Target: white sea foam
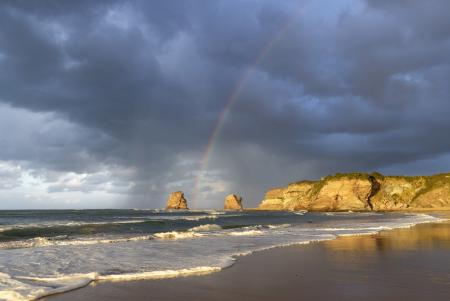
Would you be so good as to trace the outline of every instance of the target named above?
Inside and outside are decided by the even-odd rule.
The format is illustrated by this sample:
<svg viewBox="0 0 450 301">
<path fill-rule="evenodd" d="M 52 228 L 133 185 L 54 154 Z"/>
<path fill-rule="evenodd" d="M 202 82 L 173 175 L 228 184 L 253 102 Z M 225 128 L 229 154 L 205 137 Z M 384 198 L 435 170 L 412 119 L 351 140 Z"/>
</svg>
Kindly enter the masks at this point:
<svg viewBox="0 0 450 301">
<path fill-rule="evenodd" d="M 210 210 L 208 213 L 212 215 L 224 215 L 228 212 L 223 211 L 211 210 Z"/>
<path fill-rule="evenodd" d="M 226 212 L 220 211 L 194 211 L 190 210 L 185 212 L 193 213 L 192 212 L 206 213 L 207 214 L 191 215 L 161 215 L 135 216 L 126 216 L 121 220 L 101 221 L 97 222 L 91 221 L 79 221 L 65 220 L 50 222 L 8 225 L 0 226 L 0 232 L 17 229 L 47 228 L 58 227 L 83 226 L 96 225 L 121 224 L 137 224 L 152 221 L 179 220 L 198 221 L 206 219 L 214 219 L 226 217 L 232 217 L 241 216 L 238 214 L 226 214 Z M 157 213 L 160 211 L 153 209 L 132 209 L 135 211 L 148 211 Z M 179 213 L 178 210 L 173 212 Z"/>
<path fill-rule="evenodd" d="M 203 234 L 195 232 L 189 231 L 184 232 L 178 231 L 173 231 L 169 232 L 163 232 L 154 234 L 155 237 L 162 239 L 185 239 L 198 237 L 202 237 L 204 235 Z"/>
<path fill-rule="evenodd" d="M 11 301 L 22 301 L 31 299 L 27 298 L 20 293 L 24 291 L 29 291 L 34 289 L 34 287 L 21 282 L 11 278 L 11 276 L 5 273 L 0 273 L 0 300 Z"/>
<path fill-rule="evenodd" d="M 83 287 L 94 281 L 130 281 L 148 279 L 163 279 L 174 278 L 183 276 L 198 275 L 202 275 L 220 271 L 224 267 L 212 266 L 200 266 L 198 267 L 174 270 L 166 270 L 142 272 L 104 275 L 94 272 L 83 274 L 75 274 L 50 277 L 15 277 L 18 279 L 33 283 L 40 288 L 22 294 L 16 291 L 8 290 L 4 290 L 0 291 L 0 299 L 10 301 L 35 300 L 47 296 L 72 290 Z M 22 288 L 23 291 L 27 284 L 14 280 L 14 285 L 18 285 L 16 289 Z M 0 277 L 7 279 L 11 279 L 9 275 L 0 273 Z"/>
<path fill-rule="evenodd" d="M 104 244 L 119 243 L 135 241 L 149 240 L 155 238 L 151 235 L 143 235 L 139 236 L 116 238 L 110 238 L 94 239 L 96 238 L 84 239 L 59 240 L 52 238 L 42 237 L 38 237 L 30 239 L 25 240 L 2 242 L 0 244 L 0 249 L 9 249 L 30 248 L 37 247 L 60 246 L 68 246 L 87 245 Z"/>
<path fill-rule="evenodd" d="M 204 214 L 202 215 L 193 215 L 189 216 L 185 215 L 175 215 L 159 216 L 161 215 L 153 216 L 146 216 L 145 218 L 148 220 L 158 221 L 173 220 L 183 220 L 194 221 L 198 221 L 206 219 L 214 219 L 218 218 L 218 215 L 214 214 Z"/>
<path fill-rule="evenodd" d="M 205 219 L 211 219 L 224 218 L 237 217 L 242 215 L 236 214 L 226 214 L 218 213 L 214 213 L 212 214 L 200 216 L 196 216 L 186 217 L 183 219 L 193 221 L 197 221 Z"/>
<path fill-rule="evenodd" d="M 267 225 L 268 228 L 273 229 L 287 228 L 291 226 L 291 224 L 280 224 L 278 225 Z"/>
<path fill-rule="evenodd" d="M 379 231 L 384 230 L 388 230 L 392 228 L 385 226 L 378 226 L 376 227 L 365 227 L 357 228 L 345 227 L 327 228 L 320 228 L 314 229 L 317 231 L 357 231 L 374 230 Z"/>
<path fill-rule="evenodd" d="M 75 221 L 61 221 L 50 223 L 41 223 L 19 224 L 8 226 L 0 227 L 0 232 L 4 232 L 6 231 L 18 229 L 23 230 L 27 229 L 40 228 L 64 227 L 81 226 L 97 225 L 120 224 L 133 224 L 142 223 L 148 221 L 148 220 L 140 218 L 139 220 L 134 219 L 130 220 L 119 220 L 99 222 L 85 221 L 87 222 Z"/>
<path fill-rule="evenodd" d="M 216 215 L 206 215 L 202 216 L 196 216 L 184 217 L 183 219 L 191 221 L 197 221 L 205 219 L 216 219 L 219 217 Z"/>
<path fill-rule="evenodd" d="M 220 271 L 223 267 L 205 266 L 199 266 L 201 267 L 189 268 L 190 269 L 170 270 L 156 271 L 136 273 L 132 274 L 120 274 L 99 276 L 97 280 L 122 281 L 130 281 L 144 279 L 157 279 L 174 278 L 182 276 L 195 275 L 201 275 L 215 272 Z"/>
<path fill-rule="evenodd" d="M 188 230 L 191 231 L 197 232 L 204 231 L 212 231 L 221 230 L 222 228 L 222 227 L 216 224 L 204 224 L 206 225 L 202 225 L 194 227 Z"/>
<path fill-rule="evenodd" d="M 213 220 L 219 218 L 240 216 L 237 214 L 226 214 L 226 212 L 216 211 L 211 211 L 206 214 L 196 215 L 157 215 L 139 216 L 135 217 L 131 216 L 126 216 L 121 220 L 101 221 L 97 222 L 91 221 L 77 221 L 65 220 L 50 222 L 8 225 L 0 226 L 0 233 L 6 231 L 18 229 L 22 230 L 36 228 L 42 228 L 82 226 L 97 225 L 120 224 L 137 224 L 152 221 L 180 220 L 195 221 L 205 220 L 209 219 Z M 153 208 L 150 211 L 157 213 Z M 145 210 L 144 208 L 139 210 Z M 185 212 L 191 212 L 190 210 Z M 198 212 L 204 212 L 203 210 Z"/>
<path fill-rule="evenodd" d="M 4 227 L 0 227 L 0 233 L 6 231 L 13 229 L 14 229 L 15 226 L 2 226 Z"/>
<path fill-rule="evenodd" d="M 263 233 L 263 231 L 259 230 L 249 230 L 245 231 L 235 231 L 227 233 L 227 235 L 234 236 L 255 236 L 262 235 Z"/>
<path fill-rule="evenodd" d="M 133 224 L 146 222 L 148 220 L 143 219 L 135 220 L 137 219 L 133 219 L 131 220 L 109 221 L 101 222 L 71 222 L 59 224 L 56 225 L 59 226 L 75 226 L 94 225 L 99 225 L 118 224 Z"/>
<path fill-rule="evenodd" d="M 205 213 L 207 214 L 191 215 L 171 215 L 163 216 L 159 215 L 155 216 L 146 216 L 145 218 L 149 219 L 150 220 L 180 220 L 197 221 L 209 219 L 226 218 L 242 216 L 242 214 L 227 214 L 226 212 L 218 211 L 212 211 L 208 212 L 202 211 L 197 211 L 200 213 Z"/>
<path fill-rule="evenodd" d="M 55 240 L 68 245 L 52 244 L 48 252 L 38 248 L 18 249 L 0 253 L 0 265 L 2 269 L 0 276 L 0 299 L 8 300 L 29 300 L 87 285 L 89 282 L 98 280 L 115 281 L 167 278 L 214 272 L 230 265 L 235 257 L 277 247 L 308 243 L 312 241 L 328 240 L 344 235 L 361 235 L 367 233 L 375 233 L 386 229 L 411 226 L 418 223 L 439 221 L 439 219 L 426 215 L 385 215 L 381 217 L 358 219 L 346 218 L 318 221 L 313 224 L 269 224 L 230 229 L 222 229 L 216 224 L 199 225 L 186 231 L 174 231 L 124 238 L 91 240 L 96 242 L 91 245 L 83 243 L 92 239 L 77 240 L 77 244 L 70 245 L 70 240 Z M 125 239 L 122 243 L 111 245 L 98 243 L 98 241 L 119 241 Z"/>
</svg>

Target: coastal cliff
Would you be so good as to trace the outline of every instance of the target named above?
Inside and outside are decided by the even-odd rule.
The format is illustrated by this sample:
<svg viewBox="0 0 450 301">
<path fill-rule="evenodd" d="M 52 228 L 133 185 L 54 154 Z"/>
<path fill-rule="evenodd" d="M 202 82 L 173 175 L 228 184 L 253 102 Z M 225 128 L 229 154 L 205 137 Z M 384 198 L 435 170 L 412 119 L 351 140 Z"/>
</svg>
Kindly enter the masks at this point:
<svg viewBox="0 0 450 301">
<path fill-rule="evenodd" d="M 321 211 L 362 211 L 432 209 L 450 209 L 450 174 L 440 174 L 429 176 L 384 176 L 378 173 L 367 174 L 363 173 L 350 173 L 346 174 L 339 174 L 325 177 L 317 181 L 303 181 L 292 183 L 286 187 L 276 188 L 267 191 L 264 198 L 258 208 L 262 210 L 298 210 Z"/>
</svg>

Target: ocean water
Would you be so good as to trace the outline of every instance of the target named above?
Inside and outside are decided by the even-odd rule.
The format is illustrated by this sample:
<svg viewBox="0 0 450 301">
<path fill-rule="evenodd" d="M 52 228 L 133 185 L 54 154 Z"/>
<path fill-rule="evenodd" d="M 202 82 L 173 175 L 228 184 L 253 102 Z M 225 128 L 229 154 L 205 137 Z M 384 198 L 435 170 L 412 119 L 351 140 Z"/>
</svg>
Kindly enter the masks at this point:
<svg viewBox="0 0 450 301">
<path fill-rule="evenodd" d="M 387 213 L 323 213 L 252 211 L 247 212 L 203 211 L 121 210 L 26 210 L 20 211 L 0 211 L 0 300 L 31 300 L 47 295 L 80 287 L 97 280 L 122 281 L 128 280 L 166 278 L 214 272 L 231 265 L 238 256 L 269 248 L 332 239 L 344 235 L 369 234 L 388 229 L 411 226 L 420 223 L 438 221 L 439 218 L 425 214 Z"/>
</svg>

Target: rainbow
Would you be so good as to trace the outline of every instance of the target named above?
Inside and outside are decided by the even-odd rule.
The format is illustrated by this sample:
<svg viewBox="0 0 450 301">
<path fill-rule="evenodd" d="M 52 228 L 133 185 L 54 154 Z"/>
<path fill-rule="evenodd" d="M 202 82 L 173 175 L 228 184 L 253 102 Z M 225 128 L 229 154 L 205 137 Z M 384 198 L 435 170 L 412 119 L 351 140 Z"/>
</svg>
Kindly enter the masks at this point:
<svg viewBox="0 0 450 301">
<path fill-rule="evenodd" d="M 297 14 L 294 14 L 294 16 L 290 18 L 264 46 L 255 59 L 242 73 L 234 88 L 227 99 L 223 108 L 220 113 L 211 133 L 201 159 L 200 164 L 200 169 L 198 175 L 196 176 L 192 201 L 193 209 L 198 200 L 200 192 L 200 186 L 204 179 L 204 174 L 208 167 L 211 155 L 213 152 L 215 143 L 218 139 L 226 121 L 227 117 L 233 106 L 236 102 L 246 83 L 251 74 L 262 61 L 270 52 L 274 47 L 274 46 L 286 33 L 296 19 Z M 300 14 L 304 12 L 303 7 L 299 11 Z"/>
</svg>

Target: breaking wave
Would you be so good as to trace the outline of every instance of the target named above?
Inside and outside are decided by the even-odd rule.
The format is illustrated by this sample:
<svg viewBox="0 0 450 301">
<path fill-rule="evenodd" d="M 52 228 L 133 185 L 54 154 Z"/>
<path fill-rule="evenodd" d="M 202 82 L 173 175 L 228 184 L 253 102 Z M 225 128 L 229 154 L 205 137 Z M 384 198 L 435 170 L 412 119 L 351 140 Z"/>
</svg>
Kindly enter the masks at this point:
<svg viewBox="0 0 450 301">
<path fill-rule="evenodd" d="M 94 272 L 83 274 L 75 274 L 56 277 L 16 277 L 17 279 L 26 281 L 41 286 L 41 288 L 28 294 L 24 295 L 12 290 L 4 290 L 0 291 L 0 297 L 2 300 L 11 301 L 34 300 L 47 296 L 72 290 L 83 287 L 94 281 L 128 281 L 150 279 L 163 279 L 174 278 L 182 276 L 197 275 L 202 275 L 219 271 L 224 267 L 206 266 L 200 266 L 192 268 L 173 270 L 167 270 L 131 273 L 103 275 L 99 273 Z M 0 281 L 11 280 L 9 275 L 0 272 Z M 16 280 L 12 280 L 17 285 L 23 285 L 23 283 Z"/>
<path fill-rule="evenodd" d="M 0 249 L 16 249 L 6 252 L 0 252 L 0 300 L 31 300 L 81 287 L 98 280 L 107 281 L 127 281 L 132 280 L 169 278 L 216 272 L 231 265 L 237 256 L 277 247 L 308 243 L 314 241 L 330 240 L 340 236 L 374 233 L 384 230 L 408 227 L 421 223 L 439 221 L 440 219 L 424 214 L 384 214 L 370 215 L 357 213 L 329 215 L 321 213 L 302 213 L 304 216 L 283 212 L 265 213 L 253 212 L 234 215 L 217 211 L 186 216 L 178 213 L 170 216 L 161 216 L 158 212 L 153 216 L 137 216 L 133 223 L 127 223 L 132 217 L 126 216 L 114 226 L 113 230 L 126 224 L 126 229 L 135 232 L 120 232 L 105 236 L 96 233 L 83 236 L 60 235 L 51 237 L 41 236 L 12 240 L 8 240 L 7 231 L 0 232 L 0 245 Z M 203 219 L 213 216 L 214 223 L 209 223 Z M 174 222 L 155 223 L 157 219 Z M 95 220 L 92 224 L 109 222 Z M 144 228 L 151 232 L 140 233 Z M 20 231 L 15 234 L 24 234 Z M 147 228 L 141 227 L 143 223 Z"/>
<path fill-rule="evenodd" d="M 222 227 L 216 224 L 204 224 L 206 225 L 202 225 L 194 227 L 188 230 L 191 231 L 198 231 L 196 232 L 203 231 L 214 231 L 221 230 L 222 228 Z"/>
<path fill-rule="evenodd" d="M 173 231 L 169 232 L 163 232 L 154 234 L 155 237 L 161 239 L 185 239 L 190 238 L 201 237 L 204 235 L 203 234 L 195 232 L 189 231 L 180 232 L 178 231 Z"/>
<path fill-rule="evenodd" d="M 227 234 L 227 235 L 234 236 L 254 236 L 261 235 L 264 233 L 260 230 L 249 230 L 245 231 L 236 231 L 228 233 Z"/>
<path fill-rule="evenodd" d="M 15 241 L 0 242 L 0 249 L 9 249 L 30 248 L 37 247 L 60 246 L 66 246 L 89 245 L 102 244 L 121 243 L 125 242 L 138 241 L 149 240 L 155 238 L 151 235 L 144 235 L 138 236 L 121 238 L 85 239 L 79 239 L 67 240 L 55 238 L 40 237 L 36 237 L 31 239 Z"/>
</svg>

